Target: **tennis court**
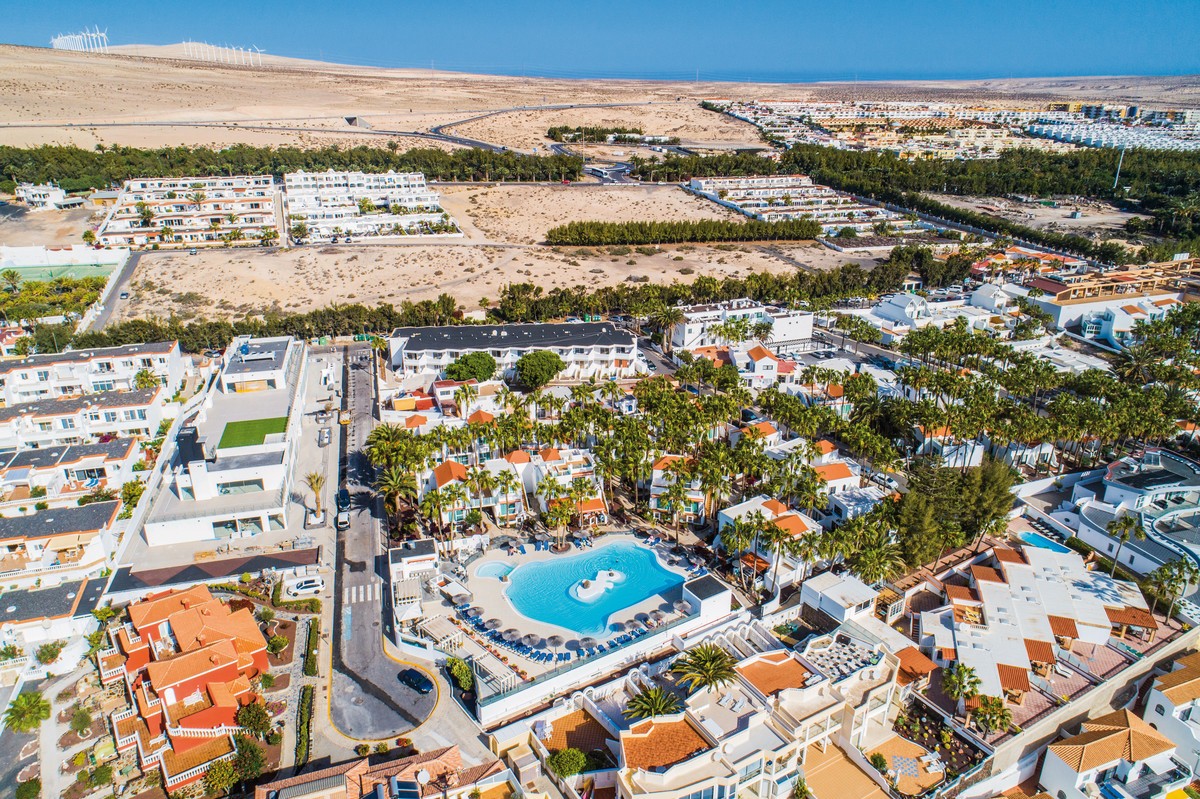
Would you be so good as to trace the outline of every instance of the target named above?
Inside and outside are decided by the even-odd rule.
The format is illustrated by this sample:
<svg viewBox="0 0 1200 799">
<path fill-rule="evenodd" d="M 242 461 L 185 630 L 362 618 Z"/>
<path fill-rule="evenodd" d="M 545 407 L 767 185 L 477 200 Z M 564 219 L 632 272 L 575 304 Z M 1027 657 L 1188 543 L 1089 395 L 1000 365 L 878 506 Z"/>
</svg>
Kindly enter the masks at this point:
<svg viewBox="0 0 1200 799">
<path fill-rule="evenodd" d="M 101 265 L 73 265 L 12 267 L 21 277 L 22 282 L 33 281 L 46 281 L 61 277 L 75 279 L 90 277 L 107 278 L 116 267 L 115 263 Z"/>
</svg>

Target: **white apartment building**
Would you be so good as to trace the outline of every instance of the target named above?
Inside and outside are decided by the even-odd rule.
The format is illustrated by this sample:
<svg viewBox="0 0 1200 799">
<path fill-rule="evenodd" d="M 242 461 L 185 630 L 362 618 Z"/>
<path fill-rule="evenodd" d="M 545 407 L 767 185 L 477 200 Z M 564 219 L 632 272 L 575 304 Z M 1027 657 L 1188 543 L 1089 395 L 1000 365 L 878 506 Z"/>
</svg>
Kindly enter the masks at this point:
<svg viewBox="0 0 1200 799">
<path fill-rule="evenodd" d="M 46 509 L 31 515 L 15 517 L 0 517 L 0 577 L 6 586 L 29 587 L 38 581 L 79 579 L 102 570 L 114 548 L 112 529 L 120 508 L 120 501 L 111 501 L 78 506 Z"/>
<path fill-rule="evenodd" d="M 176 451 L 167 472 L 164 489 L 158 494 L 145 526 L 146 539 L 152 547 L 176 543 L 249 537 L 286 529 L 303 408 L 302 389 L 306 364 L 303 343 L 289 337 L 255 339 L 247 336 L 235 339 L 228 349 L 223 370 L 197 414 L 178 432 Z"/>
<path fill-rule="evenodd" d="M 688 184 L 691 191 L 760 221 L 772 222 L 811 219 L 821 223 L 824 233 L 834 233 L 848 226 L 859 232 L 869 232 L 876 223 L 883 222 L 904 230 L 912 229 L 911 224 L 900 215 L 879 207 L 861 202 L 850 195 L 812 182 L 810 177 L 802 175 L 771 175 L 767 176 L 694 178 Z"/>
<path fill-rule="evenodd" d="M 182 355 L 177 341 L 171 341 L 104 348 L 76 350 L 27 357 L 0 363 L 0 398 L 8 405 L 82 394 L 92 394 L 109 391 L 128 391 L 135 388 L 137 375 L 144 370 L 150 372 L 171 396 L 177 391 L 190 370 L 190 361 Z"/>
<path fill-rule="evenodd" d="M 1182 789 L 1192 778 L 1191 768 L 1178 759 L 1176 745 L 1159 730 L 1154 716 L 1149 716 L 1155 727 L 1125 708 L 1083 722 L 1078 734 L 1056 741 L 1048 746 L 1038 781 L 1050 795 L 1064 799 L 1088 799 L 1092 797 L 1119 797 L 1123 799 L 1138 799 L 1142 797 L 1183 795 Z M 1190 760 L 1193 756 L 1179 752 Z"/>
<path fill-rule="evenodd" d="M 1179 751 L 1190 757 L 1193 753 L 1200 752 L 1200 659 L 1200 653 L 1192 652 L 1177 659 L 1168 673 L 1154 679 L 1145 701 L 1144 717 L 1176 745 Z"/>
<path fill-rule="evenodd" d="M 25 450 L 0 456 L 0 515 L 13 515 L 26 510 L 40 499 L 52 507 L 75 502 L 82 495 L 97 489 L 108 489 L 117 491 L 129 481 L 139 479 L 134 467 L 141 458 L 143 450 L 135 439 L 124 438 L 90 444 L 78 444 Z"/>
<path fill-rule="evenodd" d="M 176 406 L 166 402 L 165 392 L 162 387 L 129 391 L 111 391 L 94 394 L 69 396 L 12 405 L 0 409 L 0 452 L 11 452 L 26 448 L 40 448 L 93 442 L 102 436 L 148 438 L 156 433 L 162 421 L 174 414 Z"/>
<path fill-rule="evenodd" d="M 68 205 L 82 205 L 82 199 L 78 197 L 77 202 L 70 202 L 67 193 L 54 183 L 41 184 L 19 183 L 15 190 L 15 200 L 28 206 L 34 210 L 43 210 L 68 207 Z"/>
<path fill-rule="evenodd" d="M 448 223 L 452 229 L 444 232 L 459 233 L 441 207 L 439 194 L 428 187 L 423 173 L 382 173 L 338 172 L 331 170 L 319 173 L 295 172 L 284 175 L 288 224 L 304 223 L 312 238 L 325 238 L 341 234 L 359 236 L 399 236 L 441 232 Z M 373 209 L 363 213 L 364 199 Z"/>
<path fill-rule="evenodd" d="M 752 337 L 754 326 L 763 323 L 771 324 L 771 332 L 764 343 L 779 355 L 806 349 L 812 341 L 813 313 L 767 305 L 745 298 L 713 303 L 680 306 L 685 321 L 672 329 L 671 340 L 672 349 L 692 351 L 701 347 L 741 343 L 728 341 L 717 334 L 721 327 L 732 320 L 746 320 Z"/>
<path fill-rule="evenodd" d="M 392 369 L 405 377 L 437 377 L 460 356 L 474 352 L 488 352 L 497 361 L 497 377 L 512 378 L 517 361 L 522 355 L 539 350 L 549 350 L 558 354 L 566 366 L 557 378 L 563 380 L 579 380 L 633 377 L 636 373 L 637 344 L 634 335 L 607 322 L 591 323 L 480 325 L 398 328 L 389 335 L 389 355 Z"/>
<path fill-rule="evenodd" d="M 272 175 L 249 176 L 136 179 L 126 181 L 117 202 L 111 207 L 100 226 L 97 241 L 107 246 L 142 247 L 157 244 L 164 247 L 206 245 L 240 241 L 254 243 L 266 231 L 278 233 L 275 202 L 276 186 Z"/>
</svg>

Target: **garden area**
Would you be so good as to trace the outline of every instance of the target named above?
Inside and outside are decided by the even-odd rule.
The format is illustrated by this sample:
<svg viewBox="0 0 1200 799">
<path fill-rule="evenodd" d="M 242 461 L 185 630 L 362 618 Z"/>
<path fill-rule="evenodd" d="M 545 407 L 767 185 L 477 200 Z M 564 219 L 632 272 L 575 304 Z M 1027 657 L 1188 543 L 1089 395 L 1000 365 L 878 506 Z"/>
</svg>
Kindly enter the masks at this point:
<svg viewBox="0 0 1200 799">
<path fill-rule="evenodd" d="M 236 421 L 225 424 L 218 446 L 219 449 L 244 447 L 261 445 L 268 435 L 285 433 L 288 420 L 286 416 L 282 417 Z"/>
<path fill-rule="evenodd" d="M 984 754 L 971 742 L 959 735 L 935 714 L 917 702 L 912 702 L 897 718 L 894 725 L 895 732 L 906 739 L 913 742 L 938 755 L 945 766 L 947 779 L 951 780 L 974 767 L 983 760 Z"/>
</svg>

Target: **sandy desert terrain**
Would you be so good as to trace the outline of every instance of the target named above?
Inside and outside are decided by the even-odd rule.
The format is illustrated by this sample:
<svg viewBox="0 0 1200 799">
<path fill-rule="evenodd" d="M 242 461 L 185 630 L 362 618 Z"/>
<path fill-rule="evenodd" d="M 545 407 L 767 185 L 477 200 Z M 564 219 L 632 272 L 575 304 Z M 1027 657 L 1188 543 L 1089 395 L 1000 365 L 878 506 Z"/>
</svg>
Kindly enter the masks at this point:
<svg viewBox="0 0 1200 799">
<path fill-rule="evenodd" d="M 289 250 L 208 250 L 195 254 L 144 252 L 130 283 L 132 298 L 118 311 L 121 318 L 166 314 L 235 316 L 267 310 L 302 311 L 324 306 L 332 300 L 363 303 L 417 301 L 449 293 L 465 308 L 476 308 L 483 297 L 495 301 L 506 282 L 532 282 L 548 290 L 557 287 L 588 289 L 644 277 L 654 282 L 689 282 L 699 275 L 744 276 L 753 271 L 794 273 L 798 262 L 812 269 L 829 269 L 849 262 L 871 265 L 873 258 L 846 256 L 810 242 L 775 246 L 739 245 L 632 248 L 550 248 L 537 244 L 550 226 L 580 218 L 607 220 L 729 218 L 730 212 L 690 196 L 675 187 L 442 186 L 444 205 L 465 231 L 465 238 L 331 246 L 315 244 Z"/>
<path fill-rule="evenodd" d="M 1006 219 L 1038 229 L 1053 229 L 1066 233 L 1089 233 L 1095 231 L 1110 231 L 1124 227 L 1127 220 L 1137 215 L 1122 211 L 1111 204 L 1095 201 L 1089 201 L 1078 205 L 1064 202 L 1056 209 L 1035 203 L 1021 203 L 1001 198 L 973 197 L 935 194 L 930 196 L 943 203 L 957 207 Z M 1084 215 L 1074 220 L 1070 214 L 1077 209 Z"/>
<path fill-rule="evenodd" d="M 1143 102 L 1168 99 L 1174 105 L 1200 104 L 1200 77 L 1071 78 L 891 83 L 747 84 L 522 78 L 336 65 L 266 56 L 263 67 L 226 66 L 182 60 L 182 46 L 114 48 L 129 55 L 99 55 L 0 45 L 0 144 L 29 145 L 46 142 L 100 143 L 138 146 L 185 143 L 224 144 L 240 141 L 268 144 L 322 144 L 334 140 L 354 142 L 375 138 L 345 124 L 344 116 L 361 116 L 377 131 L 421 131 L 488 112 L 525 106 L 637 103 L 620 109 L 583 109 L 505 114 L 476 123 L 516 146 L 529 146 L 554 122 L 606 120 L 707 143 L 757 142 L 750 127 L 697 110 L 695 103 L 704 98 L 941 99 L 1029 106 L 1058 98 Z M 303 131 L 239 130 L 227 127 L 200 128 L 172 122 L 299 128 Z"/>
</svg>

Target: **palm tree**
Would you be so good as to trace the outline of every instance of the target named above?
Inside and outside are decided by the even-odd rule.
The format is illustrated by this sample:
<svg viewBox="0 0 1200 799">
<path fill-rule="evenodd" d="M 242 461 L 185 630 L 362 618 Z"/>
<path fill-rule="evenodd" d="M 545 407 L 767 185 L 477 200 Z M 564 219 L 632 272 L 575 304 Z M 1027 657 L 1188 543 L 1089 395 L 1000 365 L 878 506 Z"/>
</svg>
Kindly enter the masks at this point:
<svg viewBox="0 0 1200 799">
<path fill-rule="evenodd" d="M 651 319 L 651 323 L 662 331 L 664 348 L 668 353 L 673 350 L 672 341 L 674 328 L 685 321 L 684 312 L 678 307 L 668 307 L 661 310 Z"/>
<path fill-rule="evenodd" d="M 323 474 L 314 471 L 305 475 L 304 480 L 305 485 L 313 492 L 314 496 L 315 507 L 314 512 L 317 517 L 322 516 L 322 507 L 321 496 L 326 480 Z"/>
<path fill-rule="evenodd" d="M 499 494 L 497 506 L 506 502 L 514 494 L 521 494 L 522 498 L 522 505 L 525 506 L 526 502 L 524 496 L 524 487 L 523 483 L 517 475 L 510 468 L 500 472 L 495 475 L 495 488 Z M 498 510 L 496 515 L 499 516 Z"/>
<path fill-rule="evenodd" d="M 948 698 L 957 703 L 976 697 L 981 686 L 981 681 L 972 667 L 957 663 L 944 671 L 942 682 L 942 691 Z M 967 716 L 969 724 L 970 713 L 968 710 Z"/>
<path fill-rule="evenodd" d="M 721 687 L 733 681 L 736 676 L 734 657 L 727 651 L 714 643 L 703 643 L 689 650 L 676 660 L 670 670 L 678 676 L 678 681 L 692 691 L 713 687 Z"/>
<path fill-rule="evenodd" d="M 1012 714 L 1001 697 L 982 696 L 975 714 L 976 724 L 987 733 L 1006 730 L 1012 725 Z"/>
<path fill-rule="evenodd" d="M 1190 559 L 1179 559 L 1160 566 L 1150 575 L 1155 588 L 1161 587 L 1171 598 L 1171 603 L 1166 615 L 1168 619 L 1172 617 L 1175 604 L 1180 598 L 1186 594 L 1191 585 L 1200 582 L 1200 569 Z M 1155 601 L 1155 607 L 1158 598 L 1156 594 Z"/>
<path fill-rule="evenodd" d="M 1106 526 L 1107 533 L 1118 541 L 1118 545 L 1113 557 L 1113 565 L 1110 577 L 1115 575 L 1119 556 L 1123 547 L 1132 537 L 1136 540 L 1145 540 L 1146 532 L 1136 517 L 1129 513 L 1123 513 L 1110 521 Z"/>
<path fill-rule="evenodd" d="M 398 517 L 401 498 L 409 502 L 417 496 L 417 489 L 415 477 L 412 472 L 397 466 L 388 466 L 378 473 L 375 485 L 376 490 L 383 495 L 387 512 L 392 516 Z"/>
<path fill-rule="evenodd" d="M 900 545 L 893 540 L 888 530 L 879 523 L 865 530 L 863 535 L 857 537 L 855 544 L 857 551 L 851 559 L 851 566 L 856 575 L 869 585 L 879 582 L 889 580 L 904 571 L 905 566 Z"/>
<path fill-rule="evenodd" d="M 458 407 L 460 418 L 466 419 L 471 410 L 471 404 L 480 397 L 477 387 L 471 383 L 466 383 L 455 390 L 453 397 L 455 405 Z"/>
<path fill-rule="evenodd" d="M 51 705 L 39 692 L 20 693 L 11 703 L 5 711 L 3 722 L 5 728 L 18 733 L 29 733 L 38 729 L 43 721 L 47 720 L 51 713 Z"/>
<path fill-rule="evenodd" d="M 0 282 L 2 282 L 10 293 L 17 293 L 21 282 L 21 274 L 14 269 L 7 269 L 0 273 Z"/>
<path fill-rule="evenodd" d="M 622 713 L 626 718 L 635 719 L 643 719 L 672 714 L 679 711 L 681 707 L 681 702 L 674 694 L 661 687 L 655 686 L 642 691 L 631 699 Z"/>
<path fill-rule="evenodd" d="M 420 499 L 419 510 L 427 519 L 431 525 L 435 526 L 438 534 L 443 533 L 443 525 L 442 516 L 446 501 L 440 489 L 433 488 Z"/>
<path fill-rule="evenodd" d="M 740 518 L 736 518 L 725 526 L 720 533 L 721 544 L 733 563 L 735 571 L 744 578 L 744 570 L 738 568 L 738 556 L 749 547 L 754 539 L 754 533 L 749 522 Z M 741 580 L 744 589 L 744 579 Z"/>
</svg>

